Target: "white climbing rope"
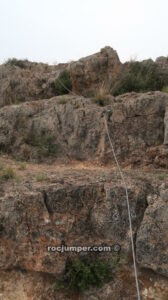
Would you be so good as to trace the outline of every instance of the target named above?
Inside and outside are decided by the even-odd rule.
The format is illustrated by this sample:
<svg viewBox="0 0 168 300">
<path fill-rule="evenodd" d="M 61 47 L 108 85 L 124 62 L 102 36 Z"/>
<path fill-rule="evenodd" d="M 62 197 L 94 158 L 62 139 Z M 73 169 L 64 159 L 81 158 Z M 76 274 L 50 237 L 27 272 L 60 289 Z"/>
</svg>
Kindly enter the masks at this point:
<svg viewBox="0 0 168 300">
<path fill-rule="evenodd" d="M 131 218 L 130 207 L 128 193 L 126 182 L 124 176 L 117 159 L 114 148 L 112 141 L 110 137 L 109 131 L 106 118 L 104 114 L 104 120 L 106 132 L 108 137 L 109 141 L 112 151 L 117 167 L 124 185 L 126 195 L 126 199 L 128 212 L 129 223 L 130 231 L 130 235 L 132 251 L 133 262 L 135 278 L 137 293 L 137 299 L 140 300 L 141 300 L 140 295 L 139 285 L 138 282 L 138 278 L 136 264 L 135 256 L 135 252 L 133 238 L 132 223 Z"/>
<path fill-rule="evenodd" d="M 132 252 L 133 262 L 135 279 L 137 294 L 137 299 L 140 300 L 141 300 L 140 293 L 139 285 L 138 280 L 137 270 L 136 266 L 135 251 L 133 239 L 132 223 L 131 216 L 129 200 L 127 187 L 126 182 L 124 176 L 117 159 L 111 138 L 110 137 L 109 131 L 106 118 L 104 114 L 104 120 L 106 132 L 108 137 L 109 141 L 112 151 L 117 167 L 124 185 L 126 196 L 127 207 L 128 211 L 128 215 L 130 231 L 130 236 Z M 61 78 L 57 78 L 57 79 L 62 86 L 70 93 L 75 96 L 80 96 L 73 92 L 64 85 L 60 79 Z"/>
</svg>

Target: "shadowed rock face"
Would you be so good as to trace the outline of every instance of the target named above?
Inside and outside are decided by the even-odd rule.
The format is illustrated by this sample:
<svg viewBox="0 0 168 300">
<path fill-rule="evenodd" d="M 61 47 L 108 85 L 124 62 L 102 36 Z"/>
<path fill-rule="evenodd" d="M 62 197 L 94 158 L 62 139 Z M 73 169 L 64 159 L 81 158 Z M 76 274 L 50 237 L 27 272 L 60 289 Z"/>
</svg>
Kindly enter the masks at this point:
<svg viewBox="0 0 168 300">
<path fill-rule="evenodd" d="M 94 104 L 92 100 L 72 96 L 56 97 L 49 100 L 45 100 L 30 102 L 16 106 L 7 106 L 0 110 L 0 149 L 7 152 L 20 159 L 32 160 L 36 161 L 50 158 L 54 159 L 61 159 L 94 160 L 107 162 L 112 159 L 110 147 L 105 130 L 103 114 L 108 110 L 112 112 L 107 116 L 109 129 L 118 158 L 127 164 L 149 164 L 154 163 L 159 166 L 167 166 L 167 148 L 166 144 L 167 138 L 167 113 L 165 114 L 168 97 L 166 94 L 159 92 L 152 93 L 140 94 L 132 93 L 110 99 L 108 106 L 102 107 Z"/>
</svg>

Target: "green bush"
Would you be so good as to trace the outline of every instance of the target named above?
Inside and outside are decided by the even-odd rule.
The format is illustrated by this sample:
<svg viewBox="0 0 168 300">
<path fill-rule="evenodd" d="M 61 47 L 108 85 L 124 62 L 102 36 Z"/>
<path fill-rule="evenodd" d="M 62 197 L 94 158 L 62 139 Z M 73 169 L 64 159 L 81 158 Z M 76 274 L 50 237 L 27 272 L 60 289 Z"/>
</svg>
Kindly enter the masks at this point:
<svg viewBox="0 0 168 300">
<path fill-rule="evenodd" d="M 74 260 L 69 260 L 66 265 L 66 267 L 64 277 L 62 280 L 57 280 L 56 283 L 56 289 L 66 289 L 72 291 L 81 292 L 88 289 L 89 287 L 94 286 L 98 287 L 102 285 L 102 284 L 111 280 L 112 278 L 112 273 L 108 262 L 97 260 L 91 261 L 85 258 L 78 258 Z"/>
<path fill-rule="evenodd" d="M 70 76 L 67 70 L 63 70 L 65 71 L 62 71 L 58 78 L 58 79 L 55 80 L 54 85 L 54 90 L 57 95 L 59 95 L 68 94 L 70 89 L 70 92 L 72 88 L 71 79 L 70 81 Z"/>
<path fill-rule="evenodd" d="M 149 91 L 162 90 L 163 87 L 168 84 L 168 74 L 161 75 L 156 65 L 156 64 L 151 61 L 147 61 L 149 62 L 129 62 L 125 68 L 121 77 L 113 85 L 111 91 L 115 96 L 118 95 L 129 92 L 145 92 Z"/>
<path fill-rule="evenodd" d="M 26 68 L 27 64 L 25 64 L 29 61 L 27 60 L 19 60 L 15 58 L 11 58 L 13 59 L 8 59 L 6 63 L 5 64 L 7 65 L 16 66 L 23 69 L 24 68 Z"/>
</svg>

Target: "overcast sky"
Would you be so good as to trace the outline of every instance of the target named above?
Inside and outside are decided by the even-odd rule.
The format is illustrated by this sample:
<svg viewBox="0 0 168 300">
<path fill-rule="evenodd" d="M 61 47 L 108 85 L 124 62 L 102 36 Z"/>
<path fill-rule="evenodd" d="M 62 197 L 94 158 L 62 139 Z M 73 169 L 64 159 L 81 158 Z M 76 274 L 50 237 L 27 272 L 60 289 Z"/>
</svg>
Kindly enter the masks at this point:
<svg viewBox="0 0 168 300">
<path fill-rule="evenodd" d="M 0 63 L 4 62 L 6 59 L 14 57 L 21 59 L 26 58 L 33 61 L 39 61 L 51 63 L 61 62 L 65 62 L 78 59 L 96 52 L 105 46 L 111 46 L 117 51 L 121 61 L 123 62 L 135 57 L 140 60 L 150 57 L 154 59 L 159 56 L 168 56 L 168 0 L 0 0 Z"/>
</svg>

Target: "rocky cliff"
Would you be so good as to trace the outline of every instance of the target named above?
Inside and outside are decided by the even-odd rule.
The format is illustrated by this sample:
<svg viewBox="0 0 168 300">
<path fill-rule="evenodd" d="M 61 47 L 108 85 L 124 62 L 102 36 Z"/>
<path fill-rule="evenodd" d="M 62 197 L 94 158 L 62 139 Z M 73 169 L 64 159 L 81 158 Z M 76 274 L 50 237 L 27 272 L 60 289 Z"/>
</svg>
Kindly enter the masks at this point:
<svg viewBox="0 0 168 300">
<path fill-rule="evenodd" d="M 115 97 L 111 95 L 102 99 L 73 95 L 54 96 L 51 83 L 65 66 L 71 75 L 73 90 L 81 95 L 86 90 L 86 95 L 91 94 L 104 79 L 113 80 L 122 70 L 122 66 L 115 51 L 105 47 L 100 53 L 70 64 L 53 67 L 41 66 L 47 72 L 43 84 L 44 94 L 41 94 L 41 83 L 38 94 L 35 77 L 40 76 L 36 66 L 25 62 L 24 68 L 16 66 L 1 66 L 1 80 L 10 81 L 15 72 L 19 72 L 18 87 L 11 91 L 11 95 L 15 91 L 24 97 L 23 103 L 16 103 L 12 105 L 3 105 L 13 102 L 6 92 L 9 87 L 0 89 L 0 101 L 1 105 L 0 114 L 0 276 L 0 299 L 34 300 L 39 299 L 91 299 L 111 299 L 122 300 L 137 299 L 131 253 L 130 236 L 124 187 L 116 168 L 105 129 L 104 116 L 107 120 L 109 130 L 119 162 L 122 166 L 128 188 L 141 296 L 144 300 L 155 299 L 166 300 L 168 293 L 167 285 L 168 269 L 168 220 L 167 216 L 168 210 L 168 94 L 159 91 L 144 93 L 129 93 Z M 92 262 L 96 259 L 109 264 L 109 269 L 112 279 L 105 281 L 99 286 L 93 286 L 79 293 L 64 288 L 56 289 L 57 280 L 67 279 L 67 263 L 77 258 L 88 259 Z M 94 246 L 92 245 L 113 246 L 113 252 L 66 252 L 48 251 L 48 247 L 77 246 Z M 28 78 L 27 84 L 32 83 L 31 88 L 23 88 L 24 78 Z M 10 77 L 6 77 L 5 68 L 9 68 Z"/>
<path fill-rule="evenodd" d="M 155 62 L 150 59 L 140 62 L 132 61 L 122 64 L 119 59 L 117 52 L 112 47 L 105 47 L 97 53 L 70 63 L 54 65 L 53 66 L 41 63 L 35 63 L 24 60 L 10 59 L 4 64 L 0 66 L 0 107 L 12 104 L 18 104 L 27 101 L 46 99 L 59 95 L 60 91 L 55 84 L 62 72 L 66 71 L 69 74 L 71 83 L 71 88 L 74 93 L 86 97 L 93 96 L 98 93 L 102 88 L 106 93 L 113 94 L 120 94 L 133 91 L 137 92 L 160 90 L 168 85 L 168 61 L 167 57 L 158 57 Z M 66 94 L 68 92 L 65 88 Z"/>
<path fill-rule="evenodd" d="M 76 62 L 74 62 L 52 66 L 40 63 L 32 63 L 28 61 L 21 61 L 14 59 L 12 59 L 0 66 L 0 106 L 12 104 L 16 104 L 27 101 L 52 98 L 50 97 L 57 95 L 57 92 L 54 85 L 55 81 L 63 70 L 67 70 L 70 74 L 72 83 L 72 88 L 75 93 L 86 95 L 94 94 L 95 89 L 100 87 L 103 83 L 108 83 L 107 86 L 117 78 L 121 72 L 122 66 L 117 54 L 111 47 L 105 47 L 100 52 L 82 59 Z"/>
<path fill-rule="evenodd" d="M 108 120 L 108 124 L 117 154 L 121 161 L 126 165 L 132 164 L 136 165 L 140 164 L 147 165 L 153 164 L 156 166 L 167 167 L 167 110 L 168 98 L 167 94 L 159 92 L 139 94 L 134 93 L 110 98 L 107 106 L 100 106 L 91 99 L 81 97 L 69 96 L 63 96 L 55 97 L 49 100 L 33 101 L 18 105 L 6 106 L 0 110 L 0 150 L 12 154 L 15 158 L 34 161 L 57 160 L 68 160 L 73 159 L 95 161 L 99 161 L 107 163 L 113 160 L 110 149 L 105 130 L 104 121 L 104 114 Z"/>
</svg>

